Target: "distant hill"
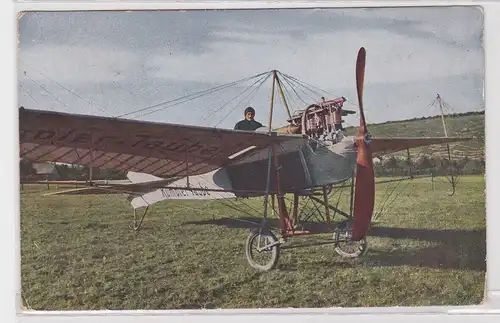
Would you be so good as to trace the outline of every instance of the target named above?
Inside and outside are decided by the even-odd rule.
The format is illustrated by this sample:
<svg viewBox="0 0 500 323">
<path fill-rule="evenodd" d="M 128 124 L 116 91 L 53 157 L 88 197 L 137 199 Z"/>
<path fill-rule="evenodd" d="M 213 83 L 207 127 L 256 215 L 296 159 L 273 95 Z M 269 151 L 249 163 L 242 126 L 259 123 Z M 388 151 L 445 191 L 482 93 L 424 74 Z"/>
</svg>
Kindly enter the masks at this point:
<svg viewBox="0 0 500 323">
<path fill-rule="evenodd" d="M 463 142 L 450 145 L 453 158 L 461 159 L 467 156 L 470 159 L 480 159 L 484 157 L 485 149 L 484 131 L 485 127 L 484 111 L 472 112 L 445 115 L 444 119 L 447 127 L 448 136 L 471 137 L 477 138 L 475 140 L 467 142 Z M 370 133 L 375 137 L 426 137 L 445 136 L 442 123 L 441 116 L 433 116 L 381 123 L 368 125 Z M 411 151 L 412 157 L 416 157 L 420 153 L 423 155 L 438 155 L 444 157 L 447 153 L 445 145 L 435 145 L 427 147 L 418 148 Z M 357 127 L 347 127 L 346 132 L 350 135 L 357 133 Z M 407 154 L 406 152 L 394 154 L 395 155 Z"/>
</svg>

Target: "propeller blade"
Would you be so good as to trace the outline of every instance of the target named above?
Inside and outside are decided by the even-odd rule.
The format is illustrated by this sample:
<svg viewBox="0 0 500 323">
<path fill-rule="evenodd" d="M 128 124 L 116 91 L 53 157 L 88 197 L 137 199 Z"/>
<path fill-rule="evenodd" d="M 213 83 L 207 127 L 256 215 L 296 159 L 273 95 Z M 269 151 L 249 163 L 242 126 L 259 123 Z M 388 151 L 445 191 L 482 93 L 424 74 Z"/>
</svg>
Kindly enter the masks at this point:
<svg viewBox="0 0 500 323">
<path fill-rule="evenodd" d="M 361 47 L 358 52 L 356 64 L 356 79 L 357 93 L 360 110 L 360 126 L 365 132 L 367 131 L 363 107 L 363 93 L 364 81 L 365 71 L 366 51 L 364 47 Z"/>
<path fill-rule="evenodd" d="M 352 238 L 354 241 L 358 241 L 364 238 L 370 226 L 374 208 L 375 198 L 375 180 L 372 156 L 370 148 L 365 142 L 364 137 L 358 137 L 356 141 L 358 145 L 358 155 L 356 169 L 353 216 L 354 219 L 352 227 Z"/>
<path fill-rule="evenodd" d="M 363 109 L 363 93 L 366 53 L 365 49 L 361 47 L 358 53 L 356 64 L 356 80 L 358 99 L 360 111 L 360 127 L 356 141 L 358 152 L 357 159 L 355 183 L 353 218 L 354 218 L 352 229 L 352 240 L 358 241 L 364 238 L 370 226 L 373 213 L 375 198 L 375 183 L 372 154 L 370 146 L 370 136 L 368 132 Z"/>
</svg>

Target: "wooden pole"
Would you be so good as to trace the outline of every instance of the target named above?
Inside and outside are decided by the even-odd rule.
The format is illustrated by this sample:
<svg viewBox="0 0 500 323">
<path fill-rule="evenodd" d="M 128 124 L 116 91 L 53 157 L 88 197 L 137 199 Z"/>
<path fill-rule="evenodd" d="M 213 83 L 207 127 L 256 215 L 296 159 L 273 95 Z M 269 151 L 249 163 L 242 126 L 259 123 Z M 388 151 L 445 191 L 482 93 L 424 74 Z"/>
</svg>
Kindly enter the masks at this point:
<svg viewBox="0 0 500 323">
<path fill-rule="evenodd" d="M 439 104 L 441 115 L 441 119 L 444 131 L 445 137 L 448 137 L 447 130 L 444 118 L 444 112 L 441 101 L 441 98 L 439 94 L 437 94 L 437 99 Z"/>
<path fill-rule="evenodd" d="M 279 92 L 282 99 L 287 112 L 289 118 L 291 119 L 292 117 L 288 104 L 284 95 L 281 83 L 277 75 L 275 73 L 276 77 L 276 80 L 278 87 Z"/>
<path fill-rule="evenodd" d="M 450 174 L 451 178 L 451 182 L 453 191 L 452 196 L 455 192 L 455 186 L 456 188 L 455 178 L 453 174 L 453 169 L 451 160 L 451 156 L 450 145 L 446 143 L 447 149 L 447 153 L 448 157 Z M 439 104 L 441 115 L 441 119 L 444 131 L 445 137 L 448 137 L 446 125 L 444 118 L 444 112 L 442 104 L 440 95 L 438 93 L 437 95 L 437 100 Z"/>
<path fill-rule="evenodd" d="M 271 95 L 270 109 L 268 125 L 268 132 L 271 133 L 272 118 L 273 114 L 274 98 L 275 87 L 276 77 L 276 72 L 277 71 L 273 70 L 273 79 Z"/>
</svg>

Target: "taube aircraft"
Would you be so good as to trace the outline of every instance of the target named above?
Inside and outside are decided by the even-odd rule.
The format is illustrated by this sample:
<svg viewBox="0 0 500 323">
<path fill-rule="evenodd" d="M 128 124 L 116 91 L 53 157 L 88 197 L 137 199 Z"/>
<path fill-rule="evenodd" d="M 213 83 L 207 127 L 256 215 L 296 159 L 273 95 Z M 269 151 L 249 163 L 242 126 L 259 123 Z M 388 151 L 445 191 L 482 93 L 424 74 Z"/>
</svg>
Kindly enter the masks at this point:
<svg viewBox="0 0 500 323">
<path fill-rule="evenodd" d="M 281 247 L 292 237 L 319 233 L 299 226 L 298 197 L 308 197 L 324 205 L 325 227 L 332 227 L 331 211 L 346 218 L 334 227 L 333 243 L 338 254 L 345 257 L 358 257 L 366 252 L 366 235 L 372 221 L 375 197 L 373 157 L 422 146 L 450 143 L 469 139 L 454 137 L 398 138 L 378 138 L 370 136 L 363 111 L 363 89 L 366 51 L 360 47 L 356 63 L 356 81 L 360 121 L 359 132 L 354 136 L 344 136 L 341 117 L 354 112 L 342 109 L 346 98 L 325 99 L 289 116 L 288 125 L 271 131 L 271 124 L 274 94 L 271 98 L 270 126 L 251 131 L 231 130 L 163 123 L 156 123 L 124 119 L 20 109 L 20 156 L 34 162 L 55 162 L 126 171 L 129 181 L 86 181 L 86 187 L 71 189 L 50 194 L 100 194 L 127 193 L 134 211 L 134 229 L 138 230 L 150 205 L 164 200 L 221 199 L 264 197 L 263 221 L 260 226 L 251 231 L 247 239 L 246 254 L 249 265 L 260 270 L 271 270 L 278 262 Z M 342 211 L 327 201 L 333 186 L 344 183 L 351 179 L 350 210 Z M 268 220 L 270 196 L 273 208 L 277 199 L 278 230 L 271 230 Z M 348 252 L 341 247 L 341 243 L 355 243 L 355 252 Z M 293 194 L 293 206 L 288 210 L 285 203 L 285 194 Z M 271 257 L 260 264 L 256 257 L 259 253 L 266 253 Z M 273 70 L 273 95 L 276 83 L 281 92 L 280 80 Z M 141 219 L 137 218 L 136 209 L 146 207 Z"/>
</svg>

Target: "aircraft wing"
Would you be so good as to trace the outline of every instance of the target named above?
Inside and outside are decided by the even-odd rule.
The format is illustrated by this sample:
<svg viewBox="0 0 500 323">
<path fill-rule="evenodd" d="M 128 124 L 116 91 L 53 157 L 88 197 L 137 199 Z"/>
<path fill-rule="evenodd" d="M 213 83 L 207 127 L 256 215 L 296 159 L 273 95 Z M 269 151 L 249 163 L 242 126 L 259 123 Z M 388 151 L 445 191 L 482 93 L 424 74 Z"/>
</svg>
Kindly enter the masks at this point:
<svg viewBox="0 0 500 323">
<path fill-rule="evenodd" d="M 440 144 L 447 144 L 455 142 L 472 140 L 474 138 L 448 137 L 428 137 L 426 138 L 372 138 L 371 149 L 372 153 L 374 157 L 392 153 L 403 150 L 415 148 L 419 147 Z"/>
<path fill-rule="evenodd" d="M 302 136 L 280 134 L 273 136 L 264 133 L 150 122 L 96 116 L 82 115 L 37 110 L 19 109 L 20 156 L 34 162 L 55 162 L 79 165 L 87 165 L 103 169 L 118 169 L 126 172 L 131 171 L 145 173 L 164 178 L 181 177 L 209 172 L 230 162 L 229 157 L 242 150 L 251 146 L 262 148 L 269 145 L 272 141 L 279 143 Z"/>
</svg>

